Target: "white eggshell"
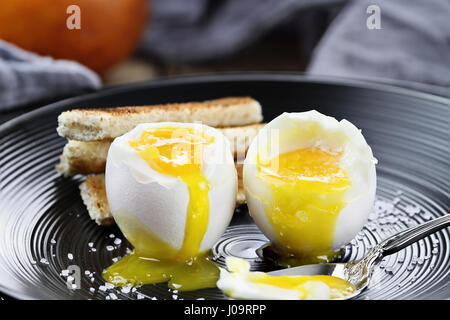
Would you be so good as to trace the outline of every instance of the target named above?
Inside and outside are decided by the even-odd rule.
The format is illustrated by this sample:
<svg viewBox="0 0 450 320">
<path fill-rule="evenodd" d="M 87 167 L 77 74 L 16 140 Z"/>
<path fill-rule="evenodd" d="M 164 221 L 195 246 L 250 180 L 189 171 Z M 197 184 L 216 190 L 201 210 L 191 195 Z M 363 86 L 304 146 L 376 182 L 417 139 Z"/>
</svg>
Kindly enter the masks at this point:
<svg viewBox="0 0 450 320">
<path fill-rule="evenodd" d="M 342 152 L 343 155 L 339 166 L 344 169 L 353 185 L 346 192 L 344 200 L 348 203 L 340 212 L 336 223 L 332 250 L 336 250 L 350 241 L 364 226 L 372 209 L 375 198 L 376 182 L 376 174 L 375 165 L 376 161 L 373 157 L 372 152 L 361 133 L 354 125 L 345 120 L 339 121 L 313 110 L 300 113 L 284 113 L 267 124 L 258 134 L 250 145 L 244 164 L 243 179 L 247 202 L 250 214 L 263 233 L 273 242 L 278 242 L 273 229 L 268 219 L 260 199 L 271 200 L 272 196 L 271 188 L 261 180 L 257 178 L 256 156 L 271 158 L 279 154 L 307 147 L 321 147 Z M 298 130 L 304 126 L 311 123 L 318 124 L 320 128 L 318 134 L 312 135 L 306 130 Z"/>
<path fill-rule="evenodd" d="M 138 138 L 144 129 L 164 126 L 177 127 L 192 127 L 204 130 L 206 134 L 214 136 L 215 141 L 203 149 L 203 157 L 206 161 L 203 169 L 203 173 L 210 183 L 211 188 L 208 194 L 210 210 L 208 228 L 201 243 L 200 251 L 209 250 L 223 233 L 231 220 L 234 211 L 237 188 L 237 175 L 232 154 L 227 140 L 219 130 L 199 124 L 174 123 L 161 123 L 141 124 L 127 134 L 115 139 L 110 148 L 107 159 L 105 175 L 107 198 L 113 215 L 119 223 L 118 224 L 127 237 L 127 230 L 145 228 L 176 249 L 180 249 L 184 241 L 189 195 L 187 185 L 179 179 L 154 171 L 139 155 L 134 149 L 129 146 L 129 141 Z"/>
</svg>

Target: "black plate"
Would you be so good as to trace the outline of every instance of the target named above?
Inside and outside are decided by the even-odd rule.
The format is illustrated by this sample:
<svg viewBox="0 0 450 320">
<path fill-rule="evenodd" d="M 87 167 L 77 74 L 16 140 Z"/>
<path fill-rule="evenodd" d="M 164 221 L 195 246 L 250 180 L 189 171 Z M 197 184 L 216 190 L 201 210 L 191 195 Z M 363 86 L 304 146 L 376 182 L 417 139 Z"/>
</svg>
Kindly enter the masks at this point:
<svg viewBox="0 0 450 320">
<path fill-rule="evenodd" d="M 116 257 L 124 255 L 129 244 L 116 227 L 100 227 L 90 220 L 79 195 L 78 186 L 84 177 L 61 178 L 54 168 L 66 140 L 56 135 L 56 118 L 62 111 L 76 107 L 93 107 L 160 103 L 208 99 L 232 95 L 249 95 L 261 101 L 266 122 L 283 112 L 314 109 L 338 119 L 346 118 L 361 129 L 379 161 L 377 201 L 369 222 L 353 241 L 346 246 L 344 260 L 357 259 L 382 239 L 403 229 L 442 215 L 449 211 L 448 185 L 449 163 L 448 127 L 449 111 L 448 99 L 383 85 L 311 78 L 290 74 L 225 74 L 175 78 L 111 88 L 95 93 L 58 102 L 16 118 L 0 127 L 1 147 L 0 165 L 1 183 L 0 214 L 0 290 L 15 298 L 86 299 L 131 299 L 153 297 L 160 299 L 221 299 L 225 297 L 216 289 L 212 289 L 183 293 L 170 291 L 165 284 L 146 286 L 129 293 L 121 293 L 114 289 L 101 290 L 103 285 L 101 273 Z M 450 271 L 450 230 L 445 229 L 385 259 L 377 269 L 370 287 L 358 299 L 450 299 L 449 275 Z M 254 250 L 266 241 L 249 217 L 245 207 L 237 210 L 229 229 L 213 249 L 221 265 L 226 255 L 236 255 L 250 259 L 254 270 L 269 270 L 270 266 L 257 258 Z M 60 274 L 70 265 L 79 266 L 82 275 L 81 289 L 71 290 L 66 285 L 66 278 Z M 117 237 L 124 241 L 116 246 L 113 241 Z M 92 276 L 85 275 L 86 271 L 96 273 Z"/>
</svg>

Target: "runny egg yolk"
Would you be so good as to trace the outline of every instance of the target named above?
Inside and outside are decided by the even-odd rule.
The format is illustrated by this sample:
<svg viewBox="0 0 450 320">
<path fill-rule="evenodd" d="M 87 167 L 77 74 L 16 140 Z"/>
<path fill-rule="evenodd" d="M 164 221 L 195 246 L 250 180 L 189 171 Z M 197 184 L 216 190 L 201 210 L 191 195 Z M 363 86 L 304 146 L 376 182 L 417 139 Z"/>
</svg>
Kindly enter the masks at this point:
<svg viewBox="0 0 450 320">
<path fill-rule="evenodd" d="M 209 182 L 202 172 L 202 148 L 214 142 L 214 137 L 192 128 L 168 127 L 159 127 L 145 130 L 137 140 L 129 141 L 129 145 L 138 152 L 141 158 L 146 161 L 151 168 L 157 172 L 181 179 L 187 186 L 189 193 L 184 240 L 181 247 L 178 251 L 145 228 L 134 228 L 132 233 L 122 230 L 130 242 L 136 241 L 145 242 L 149 249 L 144 252 L 135 251 L 108 268 L 104 273 L 104 279 L 116 285 L 159 283 L 169 281 L 169 286 L 181 290 L 192 290 L 209 287 L 214 287 L 219 275 L 218 270 L 214 263 L 208 260 L 206 252 L 200 252 L 200 245 L 208 227 L 209 217 L 209 203 L 208 192 L 210 188 Z M 149 252 L 156 253 L 155 256 L 149 256 Z M 172 255 L 168 260 L 167 255 Z"/>
<path fill-rule="evenodd" d="M 345 280 L 340 278 L 327 275 L 301 276 L 274 276 L 262 273 L 256 273 L 250 278 L 253 283 L 274 286 L 278 288 L 298 291 L 303 299 L 308 299 L 314 286 L 317 286 L 317 282 L 323 283 L 329 287 L 330 291 L 328 299 L 340 299 L 351 294 L 355 291 L 355 287 L 352 284 Z"/>
<path fill-rule="evenodd" d="M 226 261 L 227 267 L 230 272 L 226 279 L 222 276 L 218 284 L 225 292 L 228 295 L 235 298 L 250 298 L 250 296 L 244 297 L 240 297 L 237 289 L 250 284 L 259 286 L 258 291 L 262 292 L 265 290 L 269 291 L 274 287 L 280 289 L 293 290 L 297 292 L 297 298 L 301 300 L 314 299 L 340 299 L 350 295 L 357 289 L 349 282 L 343 279 L 337 277 L 326 275 L 296 276 L 277 276 L 271 275 L 261 272 L 250 272 L 250 266 L 248 262 L 242 259 L 233 257 L 228 257 Z M 231 282 L 234 282 L 234 285 L 230 286 Z"/>
<path fill-rule="evenodd" d="M 341 152 L 329 152 L 320 148 L 305 148 L 280 154 L 276 157 L 263 161 L 257 156 L 258 177 L 271 187 L 272 200 L 261 199 L 267 217 L 273 228 L 277 241 L 275 246 L 280 255 L 297 257 L 300 263 L 293 263 L 298 264 L 320 261 L 324 257 L 331 257 L 336 222 L 340 211 L 346 204 L 344 200 L 345 191 L 350 188 L 351 182 L 345 171 L 339 167 Z"/>
</svg>

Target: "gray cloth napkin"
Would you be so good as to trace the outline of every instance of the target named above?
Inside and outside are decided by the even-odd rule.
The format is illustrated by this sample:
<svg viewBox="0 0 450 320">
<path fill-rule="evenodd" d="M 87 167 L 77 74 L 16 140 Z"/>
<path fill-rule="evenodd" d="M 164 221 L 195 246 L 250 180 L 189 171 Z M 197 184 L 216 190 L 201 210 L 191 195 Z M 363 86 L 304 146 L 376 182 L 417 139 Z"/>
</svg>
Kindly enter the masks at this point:
<svg viewBox="0 0 450 320">
<path fill-rule="evenodd" d="M 87 68 L 75 62 L 64 60 L 57 60 L 47 57 L 43 57 L 23 50 L 0 39 L 0 112 L 9 110 L 16 106 L 20 106 L 46 99 L 57 98 L 82 93 L 97 88 L 101 87 L 101 82 L 98 76 L 93 72 Z"/>
<path fill-rule="evenodd" d="M 440 94 L 450 95 L 450 0 L 380 0 L 376 1 L 354 1 L 347 6 L 332 23 L 314 51 L 313 58 L 307 69 L 312 74 L 357 78 L 387 78 L 405 81 L 405 85 L 411 87 Z M 375 3 L 380 7 L 381 17 L 381 29 L 370 30 L 366 27 L 366 20 L 369 15 L 365 13 L 368 5 Z"/>
<path fill-rule="evenodd" d="M 140 53 L 173 63 L 198 62 L 229 57 L 260 39 L 272 30 L 281 26 L 295 30 L 298 35 L 298 45 L 311 60 L 307 70 L 308 74 L 357 78 L 402 80 L 408 86 L 443 94 L 450 95 L 450 1 L 444 0 L 284 0 L 151 0 L 152 21 L 141 40 Z M 74 62 L 43 57 L 27 52 L 0 40 L 0 111 L 46 99 L 78 94 L 102 86 L 98 76 L 88 69 Z M 381 8 L 381 30 L 369 30 L 366 25 L 367 7 L 373 3 Z"/>
<path fill-rule="evenodd" d="M 297 30 L 299 46 L 312 58 L 307 71 L 311 74 L 357 78 L 385 78 L 402 80 L 416 87 L 435 88 L 442 93 L 450 92 L 450 0 L 379 0 L 375 1 L 357 0 L 224 0 L 153 0 L 153 12 L 154 20 L 143 40 L 142 51 L 165 61 L 172 62 L 195 62 L 226 57 L 235 53 L 261 38 L 269 31 L 281 25 L 287 25 Z M 379 5 L 381 13 L 381 29 L 368 30 L 366 21 L 370 14 L 366 12 L 368 6 L 374 4 Z"/>
</svg>

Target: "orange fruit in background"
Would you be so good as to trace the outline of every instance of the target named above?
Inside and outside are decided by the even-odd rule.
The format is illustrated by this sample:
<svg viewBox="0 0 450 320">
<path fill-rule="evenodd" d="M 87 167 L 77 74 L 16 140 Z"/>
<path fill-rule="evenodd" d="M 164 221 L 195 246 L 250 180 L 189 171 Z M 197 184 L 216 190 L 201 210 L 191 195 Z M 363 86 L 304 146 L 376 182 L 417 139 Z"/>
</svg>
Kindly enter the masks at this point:
<svg viewBox="0 0 450 320">
<path fill-rule="evenodd" d="M 24 49 L 43 55 L 48 55 L 55 58 L 75 60 L 100 73 L 129 56 L 136 47 L 147 22 L 148 11 L 147 0 L 7 0 L 3 0 L 0 6 L 0 39 L 10 42 Z M 67 8 L 71 5 L 77 5 L 80 9 L 80 29 L 70 30 L 67 26 L 67 20 L 74 22 L 70 17 L 74 12 L 67 13 Z"/>
</svg>

